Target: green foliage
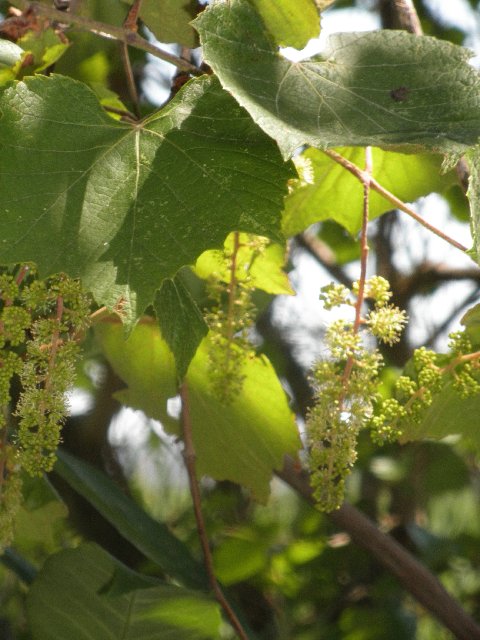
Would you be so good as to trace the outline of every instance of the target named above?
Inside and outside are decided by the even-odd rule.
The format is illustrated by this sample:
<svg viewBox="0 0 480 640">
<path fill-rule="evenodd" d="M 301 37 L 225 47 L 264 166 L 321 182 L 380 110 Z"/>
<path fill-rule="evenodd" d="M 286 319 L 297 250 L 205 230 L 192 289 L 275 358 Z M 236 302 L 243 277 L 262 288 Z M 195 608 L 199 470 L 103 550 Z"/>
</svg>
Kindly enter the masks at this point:
<svg viewBox="0 0 480 640">
<path fill-rule="evenodd" d="M 287 198 L 282 223 L 282 227 L 286 235 L 293 235 L 322 220 L 331 219 L 336 221 L 347 229 L 352 235 L 358 232 L 361 226 L 361 216 L 363 197 L 362 187 L 358 180 L 318 149 L 310 148 L 294 159 L 299 170 L 300 180 L 291 182 L 291 192 Z M 445 175 L 441 174 L 442 157 L 429 154 L 404 154 L 372 148 L 373 177 L 384 187 L 405 202 L 411 202 L 431 192 L 442 192 L 457 179 L 453 171 Z M 370 220 L 392 209 L 392 204 L 375 191 L 370 194 L 369 212 Z M 343 157 L 362 169 L 365 162 L 363 149 L 353 148 L 336 149 Z"/>
<path fill-rule="evenodd" d="M 480 132 L 478 82 L 478 75 L 468 63 L 470 55 L 465 49 L 427 37 L 420 39 L 404 32 L 343 33 L 332 36 L 322 58 L 298 63 L 293 63 L 280 56 L 275 45 L 266 33 L 262 22 L 247 0 L 232 0 L 228 3 L 214 3 L 194 23 L 200 34 L 206 61 L 211 65 L 225 89 L 231 92 L 262 129 L 276 140 L 286 158 L 304 143 L 321 148 L 340 146 L 406 146 L 418 151 L 423 148 L 440 152 L 463 152 L 477 141 Z"/>
<path fill-rule="evenodd" d="M 114 121 L 103 112 L 94 94 L 82 84 L 60 76 L 47 78 L 38 76 L 4 89 L 0 101 L 3 116 L 0 122 L 3 151 L 0 158 L 0 171 L 7 176 L 2 183 L 1 262 L 35 261 L 42 278 L 60 270 L 81 278 L 86 288 L 92 291 L 98 303 L 113 307 L 121 300 L 125 320 L 135 320 L 152 301 L 163 279 L 174 275 L 181 266 L 192 263 L 204 250 L 220 245 L 228 232 L 237 229 L 278 238 L 282 201 L 291 172 L 270 140 L 258 130 L 228 94 L 222 91 L 215 79 L 205 77 L 191 82 L 176 100 L 138 126 Z M 56 113 L 54 121 L 44 117 L 51 109 Z M 17 196 L 24 190 L 30 194 L 28 200 Z M 52 253 L 52 246 L 62 249 Z M 79 230 L 73 237 L 71 228 Z"/>
<path fill-rule="evenodd" d="M 288 0 L 282 0 L 272 3 L 267 0 L 250 0 L 256 9 L 276 43 L 283 46 L 289 46 L 299 49 L 304 48 L 310 39 L 318 37 L 320 24 L 318 9 L 314 0 L 300 0 L 294 5 Z"/>
<path fill-rule="evenodd" d="M 142 640 L 153 637 L 161 639 L 171 638 L 174 633 L 188 640 L 208 640 L 217 638 L 220 621 L 218 606 L 210 599 L 197 593 L 131 574 L 128 570 L 96 545 L 86 544 L 77 548 L 63 551 L 50 557 L 36 579 L 29 593 L 27 604 L 28 618 L 36 640 L 54 640 L 67 637 L 108 639 L 118 637 Z"/>
<path fill-rule="evenodd" d="M 442 192 L 457 218 L 470 220 L 473 238 L 472 259 L 479 265 L 479 78 L 466 49 L 443 40 L 391 30 L 334 34 L 322 55 L 295 64 L 282 55 L 280 46 L 302 47 L 319 33 L 319 13 L 330 0 L 215 0 L 200 12 L 196 2 L 143 0 L 139 20 L 160 42 L 175 43 L 179 68 L 198 58 L 186 49 L 201 43 L 206 65 L 176 77 L 164 108 L 157 110 L 143 93 L 148 50 L 165 59 L 162 48 L 121 31 L 131 0 L 83 0 L 59 15 L 46 0 L 20 16 L 13 12 L 1 27 L 0 75 L 0 545 L 15 544 L 1 556 L 0 632 L 19 640 L 106 638 L 233 638 L 236 612 L 248 640 L 382 638 L 430 640 L 444 633 L 379 567 L 384 552 L 370 558 L 357 553 L 350 539 L 360 540 L 354 526 L 332 513 L 346 498 L 376 517 L 384 530 L 391 529 L 448 587 L 468 611 L 478 615 L 478 421 L 480 390 L 479 305 L 463 315 L 464 331 L 451 332 L 447 354 L 411 344 L 411 335 L 400 336 L 409 314 L 417 321 L 417 297 L 441 285 L 444 254 L 435 248 L 408 273 L 396 263 L 417 258 L 399 226 L 385 215 L 394 205 L 369 187 L 369 176 L 403 202 Z M 302 308 L 293 321 L 276 301 L 304 289 L 296 274 L 289 283 L 288 249 L 297 267 L 297 246 L 305 247 L 337 281 L 321 288 L 321 299 L 334 318 L 309 351 L 320 355 L 309 374 L 298 356 L 314 313 Z M 150 428 L 146 437 L 129 434 L 125 447 L 114 445 L 116 403 L 139 410 Z M 67 396 L 79 373 L 77 385 L 91 392 L 92 409 L 67 418 Z M 319 509 L 315 510 L 271 481 L 275 471 Z M 190 491 L 180 470 L 168 471 L 182 440 Z M 212 563 L 228 606 L 212 600 Z M 450 34 L 430 17 L 423 22 L 428 33 Z M 99 34 L 127 40 L 123 55 Z M 464 267 L 448 277 L 478 279 L 477 273 Z M 461 153 L 469 165 L 468 201 L 459 186 L 467 183 Z M 366 263 L 369 243 L 379 275 Z M 141 506 L 142 502 L 165 519 L 159 522 Z M 322 224 L 306 236 L 294 238 L 314 223 Z M 348 531 L 337 532 L 320 511 Z M 162 501 L 169 491 L 174 496 L 172 508 Z M 406 569 L 389 564 L 402 580 Z M 325 155 L 334 146 L 343 157 Z M 301 468 L 309 469 L 310 488 Z"/>
<path fill-rule="evenodd" d="M 288 406 L 287 399 L 273 368 L 265 357 L 253 356 L 242 362 L 240 373 L 244 384 L 227 407 L 212 387 L 208 343 L 204 340 L 192 361 L 185 379 L 189 390 L 193 437 L 197 459 L 198 475 L 206 474 L 218 480 L 231 480 L 251 489 L 258 499 L 267 500 L 272 470 L 281 468 L 284 454 L 295 455 L 299 448 L 299 438 L 293 415 Z M 96 334 L 104 353 L 117 373 L 128 386 L 115 395 L 128 406 L 143 410 L 149 416 L 160 420 L 169 432 L 179 434 L 180 423 L 167 412 L 167 401 L 176 394 L 176 378 L 173 358 L 155 323 L 144 321 L 136 327 L 126 342 L 121 324 L 113 322 L 106 322 L 97 327 Z"/>
<path fill-rule="evenodd" d="M 309 412 L 307 426 L 310 444 L 311 483 L 318 507 L 327 512 L 338 508 L 343 500 L 346 478 L 357 458 L 357 441 L 361 430 L 368 426 L 374 409 L 373 401 L 376 395 L 380 368 L 383 364 L 380 351 L 369 351 L 359 333 L 357 324 L 340 319 L 330 324 L 325 337 L 330 357 L 316 364 L 313 375 L 316 388 L 315 405 Z M 406 322 L 406 314 L 389 303 L 391 295 L 387 281 L 376 276 L 365 282 L 365 297 L 372 300 L 374 306 L 363 320 L 364 324 L 379 341 L 389 344 L 396 343 Z M 346 286 L 333 284 L 323 287 L 321 297 L 326 309 L 354 303 Z M 383 429 L 382 436 L 386 438 L 394 438 L 399 434 L 394 430 Z M 358 296 L 359 282 L 353 284 L 352 292 Z"/>
<path fill-rule="evenodd" d="M 66 393 L 73 386 L 76 360 L 80 351 L 75 336 L 87 328 L 90 303 L 78 284 L 62 274 L 44 281 L 38 280 L 30 266 L 21 266 L 12 273 L 5 271 L 0 275 L 0 401 L 1 405 L 0 430 L 3 445 L 0 454 L 0 544 L 2 548 L 11 542 L 14 519 L 22 501 L 21 489 L 22 485 L 21 472 L 25 471 L 31 476 L 39 476 L 52 469 L 60 439 L 60 428 L 67 412 Z M 15 409 L 11 417 L 11 388 L 17 375 L 22 386 Z"/>
</svg>

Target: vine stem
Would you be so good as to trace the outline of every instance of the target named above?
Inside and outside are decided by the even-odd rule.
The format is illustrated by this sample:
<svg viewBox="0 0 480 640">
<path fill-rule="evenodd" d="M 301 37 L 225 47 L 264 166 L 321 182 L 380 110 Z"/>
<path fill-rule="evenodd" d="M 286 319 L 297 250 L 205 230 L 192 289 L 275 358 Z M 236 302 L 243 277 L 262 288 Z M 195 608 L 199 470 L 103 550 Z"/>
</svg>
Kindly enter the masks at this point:
<svg viewBox="0 0 480 640">
<path fill-rule="evenodd" d="M 230 344 L 234 336 L 234 309 L 237 285 L 237 276 L 236 276 L 238 252 L 240 247 L 240 236 L 239 232 L 234 232 L 233 237 L 233 249 L 230 261 L 230 281 L 228 285 L 227 335 L 227 338 Z"/>
<path fill-rule="evenodd" d="M 73 13 L 60 11 L 42 3 L 38 2 L 29 2 L 26 0 L 19 0 L 18 3 L 24 10 L 30 8 L 38 15 L 42 15 L 55 22 L 72 25 L 82 30 L 87 31 L 104 38 L 116 40 L 128 45 L 144 51 L 172 64 L 183 71 L 196 76 L 203 74 L 203 71 L 194 65 L 180 57 L 173 55 L 148 41 L 129 29 L 123 27 L 119 27 L 80 16 Z"/>
<path fill-rule="evenodd" d="M 126 42 L 120 42 L 121 51 L 121 55 L 126 77 L 128 89 L 136 117 L 140 118 L 140 102 L 128 50 L 128 46 Z M 123 26 L 125 30 L 131 33 L 136 34 L 138 30 L 138 25 L 137 23 L 142 2 L 142 0 L 134 0 L 133 4 L 130 8 L 124 21 Z"/>
<path fill-rule="evenodd" d="M 360 242 L 360 274 L 358 288 L 358 292 L 355 307 L 355 316 L 353 328 L 354 334 L 358 334 L 362 320 L 361 313 L 364 300 L 365 285 L 369 250 L 367 236 L 367 232 L 369 217 L 369 203 L 371 180 L 373 165 L 371 146 L 365 147 L 365 170 L 361 172 L 361 178 L 363 185 L 363 200 L 362 223 Z M 349 378 L 354 365 L 354 356 L 350 355 L 346 363 L 343 375 L 343 382 L 344 394 L 340 401 L 340 406 L 342 405 Z"/>
<path fill-rule="evenodd" d="M 371 176 L 369 178 L 370 188 L 380 194 L 397 208 L 416 220 L 420 224 L 434 234 L 458 249 L 464 252 L 468 251 L 467 247 L 449 236 L 436 227 L 432 225 L 425 220 L 411 208 L 396 196 L 386 189 Z M 342 166 L 356 177 L 364 184 L 366 172 L 340 154 L 335 151 L 330 149 L 322 151 L 330 158 Z"/>
<path fill-rule="evenodd" d="M 421 605 L 441 622 L 459 640 L 480 640 L 480 627 L 463 609 L 459 603 L 451 596 L 433 574 L 410 553 L 390 536 L 380 531 L 374 523 L 355 507 L 344 502 L 339 509 L 328 514 L 335 525 L 348 532 L 353 542 L 368 552 L 388 571 L 397 578 L 404 587 Z M 287 456 L 282 470 L 276 474 L 311 505 L 316 506 L 307 473 L 298 469 L 294 460 Z"/>
<path fill-rule="evenodd" d="M 224 595 L 215 575 L 212 556 L 207 535 L 201 504 L 201 495 L 196 473 L 196 456 L 193 441 L 188 388 L 185 382 L 180 386 L 180 394 L 182 407 L 181 412 L 181 420 L 184 444 L 183 456 L 188 476 L 198 534 L 204 558 L 204 562 L 208 577 L 210 586 L 217 600 L 240 640 L 248 640 L 248 637 L 239 620 Z"/>
</svg>

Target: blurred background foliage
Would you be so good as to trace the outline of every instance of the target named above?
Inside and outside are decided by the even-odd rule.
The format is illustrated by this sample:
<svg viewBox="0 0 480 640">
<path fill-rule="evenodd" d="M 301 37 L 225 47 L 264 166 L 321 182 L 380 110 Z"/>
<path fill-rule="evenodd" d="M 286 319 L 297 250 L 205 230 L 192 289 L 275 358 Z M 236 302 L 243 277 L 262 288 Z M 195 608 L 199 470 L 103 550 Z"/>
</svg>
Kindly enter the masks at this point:
<svg viewBox="0 0 480 640">
<path fill-rule="evenodd" d="M 256 505 L 242 489 L 230 483 L 204 482 L 204 508 L 218 576 L 237 597 L 260 639 L 333 640 L 446 640 L 452 636 L 436 623 L 375 560 L 351 543 L 349 537 L 279 481 L 274 480 L 269 504 Z M 479 440 L 467 444 L 452 438 L 443 441 L 374 447 L 367 437 L 361 439 L 358 463 L 348 485 L 347 498 L 422 560 L 474 617 L 480 618 L 480 470 L 478 462 Z M 92 337 L 87 343 L 72 402 L 74 410 L 64 429 L 64 447 L 110 474 L 155 517 L 160 519 L 200 557 L 200 550 L 178 443 L 163 433 L 161 426 L 119 406 L 110 394 L 123 385 L 102 360 Z M 412 326 L 401 344 L 385 352 L 389 368 L 383 373 L 386 385 L 419 343 L 444 348 L 448 331 L 458 326 L 459 318 L 480 295 L 480 277 L 467 260 L 458 267 L 457 256 L 392 211 L 372 223 L 371 256 L 378 273 L 390 279 L 396 303 L 408 310 Z M 291 247 L 289 270 L 298 295 L 293 301 L 258 295 L 259 318 L 253 338 L 274 364 L 292 399 L 301 423 L 311 399 L 308 377 L 309 364 L 322 352 L 323 312 L 317 302 L 319 288 L 330 280 L 349 281 L 357 276 L 358 244 L 336 223 L 328 220 L 298 237 Z M 152 574 L 157 570 L 119 536 L 111 526 L 82 499 L 53 476 L 41 486 L 26 485 L 26 502 L 18 522 L 15 547 L 4 556 L 0 568 L 0 639 L 5 640 L 31 640 L 26 624 L 24 597 L 29 580 L 51 552 L 76 545 L 83 539 L 96 541 L 129 566 Z M 53 69 L 89 84 L 101 99 L 132 108 L 117 43 L 69 29 L 70 49 Z M 415 0 L 424 33 L 471 47 L 479 46 L 477 0 L 441 2 Z M 174 69 L 132 49 L 131 58 L 144 115 L 169 97 Z M 390 0 L 336 1 L 324 15 L 325 29 L 330 21 L 346 30 L 355 30 L 360 13 L 373 27 L 397 27 Z M 431 216 L 453 235 L 468 237 L 466 199 L 457 185 L 443 195 L 424 199 L 418 204 L 424 216 Z M 95 19 L 120 25 L 128 7 L 118 0 L 87 0 Z M 10 2 L 0 1 L 0 11 L 5 17 Z M 205 293 L 197 282 L 199 301 Z"/>
</svg>

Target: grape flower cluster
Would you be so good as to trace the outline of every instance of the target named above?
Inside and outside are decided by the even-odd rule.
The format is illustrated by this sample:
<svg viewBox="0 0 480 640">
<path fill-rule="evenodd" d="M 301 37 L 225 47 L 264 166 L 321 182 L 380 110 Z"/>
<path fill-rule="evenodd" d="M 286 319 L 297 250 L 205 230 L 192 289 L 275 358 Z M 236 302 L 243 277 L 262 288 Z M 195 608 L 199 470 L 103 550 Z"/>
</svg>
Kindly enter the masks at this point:
<svg viewBox="0 0 480 640">
<path fill-rule="evenodd" d="M 32 476 L 39 476 L 52 469 L 60 437 L 61 426 L 67 411 L 65 392 L 74 384 L 75 364 L 79 352 L 78 337 L 87 327 L 90 310 L 90 302 L 77 281 L 62 274 L 44 280 L 37 278 L 33 266 L 24 265 L 11 270 L 5 269 L 0 274 L 0 435 L 0 547 L 8 543 L 12 536 L 14 520 L 22 499 L 22 474 L 27 473 Z"/>
<path fill-rule="evenodd" d="M 333 322 L 326 331 L 325 340 L 329 355 L 315 365 L 312 376 L 315 389 L 315 403 L 307 418 L 307 428 L 310 460 L 311 482 L 318 508 L 328 512 L 339 507 L 343 499 L 345 481 L 356 459 L 356 448 L 359 432 L 370 424 L 374 414 L 380 368 L 383 362 L 379 349 L 370 350 L 365 344 L 364 333 L 357 330 L 355 323 L 341 319 Z M 406 314 L 389 302 L 391 295 L 388 282 L 379 276 L 374 276 L 365 282 L 364 298 L 371 300 L 371 308 L 361 321 L 360 326 L 380 341 L 390 345 L 399 340 L 401 332 L 407 321 Z M 359 288 L 358 282 L 352 286 L 352 291 L 340 284 L 330 284 L 322 289 L 320 298 L 327 310 L 343 305 L 355 306 Z"/>
<path fill-rule="evenodd" d="M 250 270 L 255 260 L 266 248 L 268 239 L 248 234 L 234 234 L 235 238 L 232 248 L 227 243 L 222 253 L 222 268 L 211 274 L 208 285 L 209 298 L 214 303 L 206 315 L 206 320 L 210 330 L 208 337 L 208 354 L 211 374 L 210 379 L 213 392 L 220 402 L 226 405 L 230 404 L 241 390 L 245 377 L 243 373 L 245 362 L 254 357 L 254 352 L 248 339 L 248 334 L 255 317 L 255 307 L 252 301 L 252 293 L 255 288 L 250 275 Z"/>
</svg>

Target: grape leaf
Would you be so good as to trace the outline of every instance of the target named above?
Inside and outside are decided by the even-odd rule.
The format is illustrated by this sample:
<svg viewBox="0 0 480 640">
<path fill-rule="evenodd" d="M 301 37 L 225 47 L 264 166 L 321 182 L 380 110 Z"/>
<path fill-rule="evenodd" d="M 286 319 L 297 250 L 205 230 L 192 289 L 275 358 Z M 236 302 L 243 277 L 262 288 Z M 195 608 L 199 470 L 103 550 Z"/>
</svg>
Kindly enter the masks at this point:
<svg viewBox="0 0 480 640">
<path fill-rule="evenodd" d="M 363 187 L 359 180 L 319 150 L 311 148 L 305 151 L 295 162 L 300 162 L 300 175 L 306 172 L 305 164 L 312 174 L 308 181 L 304 180 L 293 181 L 292 190 L 285 202 L 285 209 L 282 225 L 285 235 L 294 235 L 302 231 L 312 224 L 327 219 L 332 219 L 344 226 L 353 236 L 361 227 L 363 204 Z M 456 182 L 456 174 L 452 171 L 445 175 L 440 174 L 442 160 L 440 156 L 431 154 L 404 154 L 372 148 L 373 177 L 384 187 L 403 201 L 411 202 L 422 196 L 435 191 L 442 191 Z M 391 203 L 376 192 L 371 191 L 370 196 L 369 212 L 371 220 L 394 207 Z M 360 148 L 337 149 L 340 154 L 362 169 L 365 164 L 365 151 Z"/>
<path fill-rule="evenodd" d="M 194 443 L 197 457 L 197 471 L 199 475 L 208 475 L 218 480 L 231 480 L 251 489 L 258 500 L 267 500 L 272 470 L 282 467 L 284 454 L 295 455 L 301 446 L 293 414 L 289 409 L 286 396 L 271 365 L 265 357 L 257 357 L 248 361 L 241 372 L 245 375 L 244 387 L 229 406 L 221 405 L 211 388 L 210 367 L 205 340 L 200 346 L 190 365 L 186 378 L 189 394 Z M 170 433 L 180 434 L 180 424 L 167 414 L 167 400 L 175 394 L 176 375 L 172 356 L 155 322 L 145 319 L 138 323 L 126 342 L 121 324 L 112 320 L 96 326 L 96 334 L 105 355 L 118 375 L 125 381 L 128 387 L 115 395 L 119 400 L 134 408 L 141 409 L 151 417 L 159 419 Z"/>
<path fill-rule="evenodd" d="M 198 41 L 195 33 L 189 23 L 195 16 L 198 10 L 198 6 L 195 0 L 143 0 L 140 11 L 140 16 L 142 20 L 160 42 L 169 43 L 175 42 L 191 48 L 198 46 Z M 131 4 L 132 0 L 122 0 Z"/>
<path fill-rule="evenodd" d="M 24 52 L 23 49 L 16 44 L 7 40 L 0 39 L 0 68 L 4 66 L 11 67 L 17 63 L 21 58 Z"/>
<path fill-rule="evenodd" d="M 470 203 L 471 218 L 471 226 L 473 246 L 469 254 L 476 263 L 480 265 L 480 146 L 477 145 L 466 154 L 468 161 L 470 171 L 469 184 L 467 195 Z"/>
<path fill-rule="evenodd" d="M 200 343 L 208 332 L 208 327 L 196 303 L 182 281 L 178 273 L 173 279 L 165 279 L 155 298 L 154 306 L 163 336 L 175 357 L 178 379 L 183 379 L 190 363 Z"/>
<path fill-rule="evenodd" d="M 27 614 L 35 640 L 63 640 L 68 637 L 77 640 L 109 640 L 116 638 L 136 640 L 167 639 L 178 637 L 187 640 L 214 640 L 218 635 L 221 619 L 218 606 L 213 600 L 201 593 L 162 583 L 133 573 L 95 544 L 86 543 L 74 549 L 63 550 L 49 557 L 40 571 L 29 592 L 27 599 Z"/>
<path fill-rule="evenodd" d="M 208 579 L 203 566 L 194 560 L 185 544 L 173 535 L 166 524 L 156 521 L 120 489 L 116 483 L 102 472 L 81 459 L 75 457 L 63 449 L 59 449 L 55 472 L 76 492 L 86 500 L 113 525 L 120 535 L 131 543 L 147 558 L 156 564 L 169 576 L 187 587 L 206 590 L 208 586 Z"/>
<path fill-rule="evenodd" d="M 113 121 L 102 110 L 93 92 L 81 83 L 59 76 L 37 76 L 0 88 L 0 178 L 3 190 L 0 205 L 0 262 L 4 264 L 22 261 L 36 261 L 41 277 L 61 271 L 81 278 L 100 304 L 114 305 L 120 298 L 128 316 L 136 317 L 153 301 L 154 293 L 165 277 L 172 277 L 181 266 L 193 263 L 204 250 L 220 246 L 229 231 L 240 230 L 280 238 L 279 219 L 291 167 L 284 164 L 275 144 L 266 137 L 212 76 L 191 81 L 164 109 L 135 124 Z"/>
<path fill-rule="evenodd" d="M 436 395 L 432 404 L 425 413 L 420 423 L 408 422 L 402 426 L 402 433 L 401 442 L 428 438 L 438 440 L 450 435 L 462 435 L 480 451 L 480 433 L 478 427 L 478 417 L 480 413 L 480 394 L 463 399 L 453 387 L 450 381 L 442 388 L 442 392 Z"/>
<path fill-rule="evenodd" d="M 320 29 L 319 13 L 314 0 L 296 0 L 293 4 L 292 0 L 277 0 L 273 2 L 269 0 L 251 0 L 276 43 L 282 46 L 302 49 L 310 39 L 318 37 Z"/>
<path fill-rule="evenodd" d="M 283 270 L 285 259 L 285 247 L 277 243 L 272 243 L 260 249 L 256 248 L 256 241 L 245 234 L 239 234 L 240 246 L 236 258 L 236 280 L 242 282 L 248 279 L 250 285 L 274 295 L 279 294 L 293 295 L 294 292 L 290 285 L 287 274 Z M 206 279 L 213 274 L 227 284 L 230 280 L 230 266 L 224 257 L 224 251 L 216 250 L 209 250 L 201 255 L 197 260 L 195 266 L 195 273 L 201 278 Z M 233 249 L 233 234 L 229 234 L 224 243 L 224 248 L 228 255 Z"/>
<path fill-rule="evenodd" d="M 20 72 L 17 77 L 28 75 L 44 70 L 59 60 L 69 47 L 69 43 L 62 40 L 59 34 L 53 28 L 49 28 L 42 31 L 30 31 L 17 42 L 23 49 L 31 55 L 31 62 L 27 65 L 23 64 L 18 70 Z"/>
<path fill-rule="evenodd" d="M 280 144 L 284 156 L 288 157 L 303 144 L 319 147 L 408 145 L 417 150 L 422 147 L 439 152 L 461 152 L 476 142 L 480 134 L 480 86 L 478 73 L 468 63 L 470 52 L 461 47 L 429 37 L 419 37 L 404 32 L 386 31 L 334 34 L 329 40 L 329 44 L 323 56 L 306 61 L 294 63 L 280 56 L 276 46 L 266 32 L 262 21 L 248 0 L 232 0 L 228 3 L 213 3 L 193 22 L 200 34 L 205 58 L 217 74 L 222 84 L 249 112 L 254 120 Z"/>
</svg>

